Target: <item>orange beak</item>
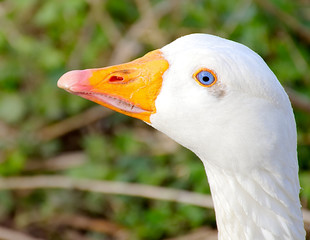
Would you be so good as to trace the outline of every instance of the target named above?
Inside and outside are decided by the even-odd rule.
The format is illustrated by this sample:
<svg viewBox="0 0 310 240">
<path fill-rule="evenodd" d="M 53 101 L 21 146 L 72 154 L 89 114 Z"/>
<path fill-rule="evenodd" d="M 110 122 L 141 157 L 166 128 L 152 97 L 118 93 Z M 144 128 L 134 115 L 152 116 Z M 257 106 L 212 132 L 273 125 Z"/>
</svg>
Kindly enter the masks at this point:
<svg viewBox="0 0 310 240">
<path fill-rule="evenodd" d="M 58 87 L 65 89 L 69 92 L 95 102 L 111 109 L 142 120 L 150 123 L 150 115 L 156 112 L 155 101 L 161 89 L 163 78 L 163 73 L 168 69 L 169 64 L 162 54 L 160 50 L 155 50 L 138 59 L 131 62 L 106 68 L 79 70 L 71 71 L 63 75 L 58 82 Z"/>
</svg>

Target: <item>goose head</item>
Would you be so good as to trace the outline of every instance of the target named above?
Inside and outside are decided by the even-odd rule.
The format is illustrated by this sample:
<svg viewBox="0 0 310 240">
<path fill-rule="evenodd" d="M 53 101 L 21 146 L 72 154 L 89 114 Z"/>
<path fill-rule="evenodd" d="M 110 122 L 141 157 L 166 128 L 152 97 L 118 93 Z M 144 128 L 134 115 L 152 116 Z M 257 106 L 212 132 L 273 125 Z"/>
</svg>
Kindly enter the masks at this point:
<svg viewBox="0 0 310 240">
<path fill-rule="evenodd" d="M 244 45 L 208 34 L 192 34 L 180 38 L 158 50 L 153 51 L 138 59 L 128 63 L 105 68 L 70 71 L 62 76 L 58 82 L 58 86 L 70 92 L 125 114 L 142 120 L 170 137 L 196 154 L 204 164 L 213 196 L 220 238 L 227 239 L 290 239 L 304 239 L 304 234 L 299 199 L 298 167 L 296 153 L 296 127 L 290 102 L 283 88 L 273 73 L 259 55 Z"/>
</svg>

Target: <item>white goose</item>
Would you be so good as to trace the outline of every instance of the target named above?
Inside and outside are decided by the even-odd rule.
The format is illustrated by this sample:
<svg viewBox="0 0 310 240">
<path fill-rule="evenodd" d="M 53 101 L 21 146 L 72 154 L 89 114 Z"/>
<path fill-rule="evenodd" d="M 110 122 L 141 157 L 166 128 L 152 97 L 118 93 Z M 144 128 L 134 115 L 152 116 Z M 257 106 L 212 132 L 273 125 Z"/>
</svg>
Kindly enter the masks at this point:
<svg viewBox="0 0 310 240">
<path fill-rule="evenodd" d="M 213 197 L 219 234 L 219 239 L 232 239 L 236 240 L 249 239 L 306 239 L 299 198 L 298 166 L 296 150 L 296 127 L 290 102 L 287 95 L 275 76 L 262 59 L 253 51 L 241 44 L 218 37 L 205 34 L 192 34 L 180 38 L 159 50 L 155 50 L 132 62 L 106 68 L 71 71 L 62 76 L 57 85 L 70 92 L 125 114 L 141 119 L 195 153 L 204 164 Z"/>
</svg>

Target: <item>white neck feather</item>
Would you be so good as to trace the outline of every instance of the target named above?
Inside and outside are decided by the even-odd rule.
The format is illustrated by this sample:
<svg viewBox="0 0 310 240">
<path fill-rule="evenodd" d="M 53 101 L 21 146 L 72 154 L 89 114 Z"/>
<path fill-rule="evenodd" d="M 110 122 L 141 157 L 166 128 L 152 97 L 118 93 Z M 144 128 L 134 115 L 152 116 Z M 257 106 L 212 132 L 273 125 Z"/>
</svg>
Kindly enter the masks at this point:
<svg viewBox="0 0 310 240">
<path fill-rule="evenodd" d="M 225 115 L 230 119 L 217 117 L 213 111 L 209 114 L 215 118 L 208 118 L 209 115 L 189 114 L 178 115 L 182 110 L 173 112 L 175 121 L 173 125 L 163 124 L 157 124 L 156 114 L 152 120 L 156 127 L 195 153 L 204 163 L 209 182 L 214 203 L 219 234 L 219 239 L 226 240 L 242 240 L 263 239 L 274 240 L 278 239 L 285 240 L 305 240 L 305 233 L 299 197 L 298 164 L 296 150 L 296 131 L 292 112 L 289 108 L 284 111 L 280 108 L 276 108 L 259 99 L 247 99 L 247 104 L 244 104 Z M 233 100 L 225 103 L 223 110 L 233 104 Z M 250 110 L 255 106 L 255 112 Z M 163 114 L 164 118 L 170 114 Z"/>
<path fill-rule="evenodd" d="M 227 240 L 260 239 L 276 240 L 277 239 L 288 240 L 295 239 L 305 239 L 305 232 L 303 226 L 303 222 L 298 195 L 298 189 L 296 189 L 296 179 L 284 180 L 273 172 L 271 173 L 265 169 L 256 169 L 244 174 L 237 174 L 220 169 L 210 165 L 207 161 L 202 161 L 204 162 L 214 202 L 218 229 L 219 231 L 219 239 Z"/>
</svg>

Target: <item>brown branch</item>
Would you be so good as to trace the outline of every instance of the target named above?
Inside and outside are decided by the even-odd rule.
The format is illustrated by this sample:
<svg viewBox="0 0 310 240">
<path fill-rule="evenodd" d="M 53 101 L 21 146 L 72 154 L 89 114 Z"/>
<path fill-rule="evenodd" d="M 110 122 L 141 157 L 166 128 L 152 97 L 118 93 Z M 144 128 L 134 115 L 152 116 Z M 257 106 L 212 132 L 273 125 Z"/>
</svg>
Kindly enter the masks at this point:
<svg viewBox="0 0 310 240">
<path fill-rule="evenodd" d="M 190 233 L 186 234 L 185 235 L 172 238 L 166 239 L 164 240 L 217 240 L 218 238 L 218 234 L 217 230 L 204 227 L 202 228 L 196 229 L 196 230 Z"/>
<path fill-rule="evenodd" d="M 0 190 L 24 190 L 48 188 L 56 188 L 86 191 L 109 194 L 125 195 L 129 196 L 142 197 L 151 199 L 171 201 L 181 203 L 189 204 L 206 208 L 213 208 L 213 202 L 211 196 L 203 194 L 195 193 L 189 191 L 173 189 L 169 188 L 152 186 L 134 183 L 117 182 L 82 179 L 75 179 L 63 176 L 57 176 L 43 176 L 21 177 L 0 178 Z M 310 210 L 302 209 L 304 219 L 305 227 L 309 232 L 310 229 Z"/>
<path fill-rule="evenodd" d="M 62 232 L 63 239 L 70 240 L 91 240 L 90 238 L 86 237 L 84 233 L 77 231 L 76 231 L 72 229 L 66 229 L 66 230 Z"/>
<path fill-rule="evenodd" d="M 85 52 L 85 49 L 87 45 L 91 42 L 91 37 L 95 27 L 90 14 L 88 14 L 84 20 L 83 22 L 83 26 L 79 29 L 79 31 L 75 37 L 76 41 L 74 41 L 74 47 L 69 56 L 66 64 L 68 69 L 74 69 L 78 68 L 81 64 L 81 53 Z"/>
<path fill-rule="evenodd" d="M 277 18 L 286 25 L 293 31 L 309 44 L 310 44 L 310 32 L 308 28 L 304 26 L 299 22 L 291 15 L 281 10 L 274 5 L 271 1 L 265 0 L 255 0 L 256 3 L 262 8 Z"/>
<path fill-rule="evenodd" d="M 24 169 L 26 171 L 54 171 L 65 170 L 67 169 L 76 167 L 81 165 L 86 162 L 87 157 L 86 156 L 82 151 L 78 151 L 76 152 L 71 152 L 62 154 L 55 157 L 53 157 L 43 161 L 37 160 L 33 160 L 27 161 L 26 165 Z"/>
<path fill-rule="evenodd" d="M 166 44 L 169 40 L 168 36 L 159 28 L 159 19 L 162 17 L 158 18 L 157 16 L 156 9 L 155 7 L 154 9 L 150 1 L 151 0 L 135 0 L 138 10 L 141 16 L 148 19 L 149 23 L 149 27 L 144 31 L 143 36 L 146 42 L 156 47 L 160 47 Z M 175 7 L 172 7 L 169 12 L 171 12 L 174 8 Z M 176 5 L 177 2 L 171 3 L 175 5 Z M 155 9 L 155 14 L 154 12 Z"/>
<path fill-rule="evenodd" d="M 103 181 L 83 179 L 75 179 L 63 176 L 57 176 L 42 176 L 18 177 L 0 178 L 0 190 L 17 190 L 51 188 L 56 188 L 86 191 L 109 194 L 125 195 L 129 196 L 142 197 L 152 199 L 171 201 L 181 203 L 189 204 L 206 208 L 213 208 L 213 202 L 211 196 L 203 194 L 195 193 L 189 191 L 173 189 L 169 188 L 152 186 L 142 184 L 121 182 Z M 310 210 L 302 209 L 303 213 L 305 225 L 306 226 L 310 225 Z"/>
<path fill-rule="evenodd" d="M 44 141 L 48 141 L 57 138 L 66 134 L 70 132 L 78 129 L 100 119 L 108 116 L 112 114 L 112 110 L 110 110 L 101 106 L 95 106 L 81 113 L 66 119 L 62 121 L 49 126 L 47 126 L 38 131 L 37 136 L 39 140 Z"/>
<path fill-rule="evenodd" d="M 7 139 L 9 138 L 10 140 L 15 138 L 17 136 L 18 132 L 18 131 L 7 124 L 5 122 L 1 121 L 0 122 L 0 136 L 1 140 L 3 138 Z"/>
<path fill-rule="evenodd" d="M 307 231 L 310 232 L 310 211 L 305 209 L 302 210 L 304 222 L 305 226 L 304 226 Z"/>
<path fill-rule="evenodd" d="M 300 45 L 300 42 L 294 41 L 294 36 L 293 36 L 287 32 L 284 32 L 281 37 L 282 38 L 282 42 L 286 42 L 287 47 L 290 53 L 293 63 L 298 71 L 302 73 L 306 73 L 310 67 L 310 65 L 298 45 Z M 310 77 L 308 74 L 304 74 L 303 77 L 303 81 L 307 82 L 308 80 L 309 82 Z"/>
<path fill-rule="evenodd" d="M 285 87 L 285 89 L 288 95 L 293 106 L 294 107 L 308 113 L 310 113 L 310 99 L 304 95 L 303 95 L 292 89 L 288 87 Z"/>
<path fill-rule="evenodd" d="M 42 176 L 18 177 L 0 178 L 0 190 L 36 189 L 41 188 L 54 188 L 71 189 L 101 193 L 123 195 L 141 197 L 162 200 L 185 203 L 207 208 L 213 208 L 213 204 L 211 196 L 206 195 L 183 190 L 171 189 L 163 187 L 159 187 L 140 184 L 119 182 L 105 181 L 75 179 L 63 176 L 57 176 Z"/>
<path fill-rule="evenodd" d="M 0 226 L 0 239 L 3 240 L 43 240 L 41 239 L 35 238 L 15 230 L 10 229 L 3 227 Z"/>
<path fill-rule="evenodd" d="M 118 64 L 122 62 L 130 60 L 133 56 L 137 55 L 141 50 L 141 46 L 137 41 L 140 37 L 151 28 L 155 20 L 157 23 L 161 18 L 169 13 L 173 9 L 174 5 L 181 1 L 172 0 L 174 1 L 164 1 L 160 2 L 151 9 L 151 11 L 146 12 L 135 24 L 131 26 L 124 36 L 116 43 L 110 60 L 109 65 Z"/>
<path fill-rule="evenodd" d="M 226 19 L 223 23 L 220 29 L 217 29 L 217 33 L 219 36 L 223 36 L 227 38 L 229 38 L 235 30 L 240 24 L 247 15 L 249 11 L 249 8 L 252 7 L 252 0 L 241 0 L 243 1 L 238 1 L 238 5 L 233 12 L 232 10 L 231 13 Z M 209 26 L 205 32 L 210 32 Z"/>
<path fill-rule="evenodd" d="M 102 219 L 96 219 L 85 216 L 79 215 L 62 215 L 64 216 L 59 216 L 53 220 L 53 223 L 57 225 L 65 225 L 70 227 L 84 230 L 88 231 L 92 231 L 96 232 L 103 233 L 115 236 L 118 239 L 128 239 L 129 237 L 129 232 L 127 232 L 125 228 L 109 221 Z"/>
<path fill-rule="evenodd" d="M 97 0 L 87 0 L 87 1 L 90 6 L 90 10 L 89 14 L 93 17 L 96 23 L 101 27 L 102 31 L 107 33 L 106 35 L 110 43 L 110 44 L 114 44 L 116 40 L 121 38 L 121 32 L 118 28 L 115 22 L 111 17 L 109 12 L 107 10 L 105 6 L 104 8 L 105 1 Z"/>
</svg>

